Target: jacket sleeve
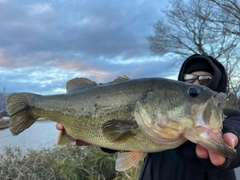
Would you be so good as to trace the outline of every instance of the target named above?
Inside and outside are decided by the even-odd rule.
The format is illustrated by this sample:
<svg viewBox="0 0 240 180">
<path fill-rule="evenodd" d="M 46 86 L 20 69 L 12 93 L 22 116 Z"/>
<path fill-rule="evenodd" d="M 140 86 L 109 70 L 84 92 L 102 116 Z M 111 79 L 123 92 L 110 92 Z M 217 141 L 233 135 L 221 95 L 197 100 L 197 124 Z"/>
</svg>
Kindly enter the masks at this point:
<svg viewBox="0 0 240 180">
<path fill-rule="evenodd" d="M 225 169 L 233 169 L 239 166 L 240 166 L 240 145 L 238 144 L 235 148 L 237 152 L 237 156 L 233 159 L 226 159 L 226 160 L 224 164 L 220 166 L 214 166 L 209 159 L 202 159 L 198 157 L 197 156 L 195 152 L 196 144 L 188 141 L 187 142 L 180 146 L 181 147 L 176 148 L 176 152 L 179 158 L 182 159 L 185 163 L 193 165 L 204 170 L 204 171 L 211 172 L 217 171 Z M 236 110 L 234 110 L 226 109 L 225 111 L 224 109 L 224 114 L 226 117 L 223 123 L 223 128 L 222 130 L 223 134 L 230 132 L 235 134 L 238 138 L 239 140 L 240 128 L 240 112 Z"/>
</svg>

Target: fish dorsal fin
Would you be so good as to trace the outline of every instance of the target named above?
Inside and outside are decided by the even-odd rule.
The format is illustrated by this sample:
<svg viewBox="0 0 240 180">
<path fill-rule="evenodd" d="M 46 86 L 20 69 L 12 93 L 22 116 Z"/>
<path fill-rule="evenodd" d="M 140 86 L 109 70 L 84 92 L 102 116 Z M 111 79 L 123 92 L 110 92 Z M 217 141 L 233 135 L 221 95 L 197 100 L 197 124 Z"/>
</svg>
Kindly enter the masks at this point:
<svg viewBox="0 0 240 180">
<path fill-rule="evenodd" d="M 116 163 L 115 169 L 118 171 L 124 171 L 136 165 L 137 165 L 138 162 L 143 159 L 146 155 L 146 153 L 144 152 L 139 152 L 131 151 L 129 152 L 119 153 Z"/>
<path fill-rule="evenodd" d="M 121 76 L 117 77 L 113 82 L 120 82 L 125 81 L 131 79 L 129 78 L 128 77 L 124 75 L 123 77 Z"/>
<path fill-rule="evenodd" d="M 122 78 L 122 76 L 118 76 L 117 78 L 112 81 L 105 83 L 101 83 L 98 85 L 105 85 L 119 82 L 121 82 L 131 79 L 129 78 L 128 77 L 124 75 Z"/>
<path fill-rule="evenodd" d="M 78 90 L 86 89 L 90 87 L 98 85 L 97 84 L 97 83 L 86 78 L 80 77 L 82 78 L 75 78 L 68 81 L 66 85 L 67 93 L 70 93 L 75 91 Z"/>
</svg>

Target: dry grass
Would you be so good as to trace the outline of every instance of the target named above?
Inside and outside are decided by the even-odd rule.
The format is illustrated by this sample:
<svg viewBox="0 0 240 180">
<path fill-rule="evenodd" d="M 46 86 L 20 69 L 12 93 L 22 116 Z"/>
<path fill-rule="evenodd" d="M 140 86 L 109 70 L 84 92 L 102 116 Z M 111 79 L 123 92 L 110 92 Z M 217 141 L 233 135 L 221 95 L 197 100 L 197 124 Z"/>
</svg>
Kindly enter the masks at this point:
<svg viewBox="0 0 240 180">
<path fill-rule="evenodd" d="M 39 151 L 31 150 L 26 151 L 28 152 L 23 152 L 18 148 L 5 148 L 5 154 L 0 156 L 0 180 L 38 180 L 40 179 L 57 180 L 110 180 L 129 179 L 134 180 L 138 179 L 139 174 L 140 170 L 140 166 L 135 167 L 125 172 L 118 172 L 114 170 L 115 162 L 117 154 L 108 154 L 101 151 L 98 147 L 94 146 L 90 146 L 86 148 L 81 148 L 74 145 L 63 147 L 56 147 L 52 149 L 43 149 Z"/>
</svg>

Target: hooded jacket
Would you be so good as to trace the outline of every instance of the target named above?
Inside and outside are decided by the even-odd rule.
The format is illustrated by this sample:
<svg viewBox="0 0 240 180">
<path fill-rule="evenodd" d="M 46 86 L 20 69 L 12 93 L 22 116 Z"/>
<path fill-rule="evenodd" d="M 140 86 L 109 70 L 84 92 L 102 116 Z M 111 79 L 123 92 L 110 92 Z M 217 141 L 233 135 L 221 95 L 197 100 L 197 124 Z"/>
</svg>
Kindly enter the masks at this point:
<svg viewBox="0 0 240 180">
<path fill-rule="evenodd" d="M 198 158 L 195 152 L 196 144 L 188 141 L 176 149 L 174 149 L 156 153 L 148 153 L 144 160 L 139 179 L 142 180 L 236 180 L 234 168 L 240 166 L 240 146 L 238 145 L 236 146 L 237 156 L 233 160 L 227 159 L 223 165 L 219 166 L 215 166 L 211 163 L 209 159 L 204 159 Z M 183 63 L 178 76 L 178 81 L 183 81 L 184 74 L 193 72 L 194 71 L 205 71 L 209 72 L 213 75 L 208 87 L 215 91 L 220 92 L 226 92 L 227 82 L 227 77 L 225 69 L 222 64 L 212 57 L 196 54 L 191 56 Z M 228 109 L 224 109 L 224 114 L 226 117 L 223 123 L 223 134 L 229 132 L 234 133 L 239 139 L 238 133 L 240 133 L 240 112 L 236 110 Z"/>
<path fill-rule="evenodd" d="M 227 80 L 228 80 L 226 72 L 224 66 L 218 61 L 212 57 L 211 56 L 207 56 L 196 54 L 194 54 L 185 60 L 185 62 L 183 63 L 178 76 L 178 80 L 180 81 L 184 81 L 184 74 L 188 73 L 192 73 L 194 71 L 204 71 L 208 72 L 212 74 L 212 79 L 208 86 L 211 89 L 218 92 L 226 92 L 227 84 Z"/>
</svg>

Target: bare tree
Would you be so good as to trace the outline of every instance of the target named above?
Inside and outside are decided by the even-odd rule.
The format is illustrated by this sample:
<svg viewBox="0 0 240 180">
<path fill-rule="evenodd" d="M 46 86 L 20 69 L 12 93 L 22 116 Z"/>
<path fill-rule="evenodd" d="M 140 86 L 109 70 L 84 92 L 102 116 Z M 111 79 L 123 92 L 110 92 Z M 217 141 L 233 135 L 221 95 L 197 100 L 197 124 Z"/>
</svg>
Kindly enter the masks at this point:
<svg viewBox="0 0 240 180">
<path fill-rule="evenodd" d="M 225 12 L 232 17 L 228 19 L 230 20 L 226 22 L 224 23 L 229 25 L 223 28 L 228 32 L 232 34 L 235 34 L 240 36 L 240 6 L 238 1 L 236 0 L 208 0 L 206 1 L 210 1 L 214 4 L 218 6 L 221 10 L 221 11 Z M 218 16 L 213 17 L 210 20 L 213 22 L 220 22 L 222 21 L 221 17 L 217 15 Z"/>
<path fill-rule="evenodd" d="M 239 1 L 235 0 L 205 0 L 205 1 L 213 3 L 216 7 L 217 11 L 212 17 L 207 17 L 201 16 L 201 18 L 205 18 L 208 21 L 214 23 L 226 34 L 231 36 L 232 35 L 236 35 L 236 37 L 238 37 L 237 41 L 240 41 L 240 8 Z M 240 61 L 239 48 L 236 48 L 229 51 L 225 52 L 224 57 L 224 64 L 228 73 L 228 101 L 228 105 L 232 108 L 240 109 L 240 75 L 239 71 L 240 65 Z M 222 14 L 225 14 L 229 17 L 226 19 L 222 19 Z"/>
<path fill-rule="evenodd" d="M 175 53 L 180 55 L 186 57 L 194 53 L 207 54 L 217 58 L 221 56 L 226 52 L 235 48 L 238 44 L 237 40 L 238 36 L 234 35 L 230 35 L 226 33 L 221 29 L 219 29 L 219 25 L 215 23 L 209 21 L 210 17 L 213 17 L 217 10 L 213 3 L 209 3 L 201 0 L 189 0 L 189 2 L 185 2 L 182 0 L 171 0 L 169 9 L 163 12 L 166 14 L 167 22 L 162 19 L 152 25 L 155 31 L 153 36 L 149 36 L 148 39 L 150 43 L 150 51 L 154 54 L 162 55 L 169 52 Z M 226 14 L 222 14 L 222 19 L 227 20 L 229 16 Z"/>
<path fill-rule="evenodd" d="M 206 1 L 198 0 L 188 0 L 188 2 L 181 0 L 172 0 L 168 9 L 163 11 L 166 18 L 162 19 L 155 23 L 151 24 L 154 29 L 154 35 L 147 37 L 150 44 L 150 51 L 154 54 L 159 55 L 163 55 L 167 53 L 174 53 L 184 58 L 195 53 L 210 55 L 218 59 L 225 65 L 229 78 L 229 83 L 228 88 L 229 94 L 234 95 L 236 99 L 239 91 L 240 76 L 238 72 L 240 59 L 238 54 L 239 50 L 239 34 L 236 28 L 236 21 L 240 22 L 235 16 L 239 9 L 236 6 L 236 11 L 232 15 L 230 9 L 222 8 L 223 4 L 216 5 L 217 0 L 204 0 Z M 235 0 L 231 0 L 236 5 Z"/>
<path fill-rule="evenodd" d="M 239 71 L 240 67 L 240 58 L 239 53 L 238 55 L 239 50 L 234 49 L 231 51 L 226 52 L 222 58 L 224 61 L 221 62 L 225 65 L 225 66 L 228 76 L 227 98 L 227 101 L 228 107 L 233 108 L 240 110 L 240 75 Z"/>
</svg>

